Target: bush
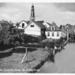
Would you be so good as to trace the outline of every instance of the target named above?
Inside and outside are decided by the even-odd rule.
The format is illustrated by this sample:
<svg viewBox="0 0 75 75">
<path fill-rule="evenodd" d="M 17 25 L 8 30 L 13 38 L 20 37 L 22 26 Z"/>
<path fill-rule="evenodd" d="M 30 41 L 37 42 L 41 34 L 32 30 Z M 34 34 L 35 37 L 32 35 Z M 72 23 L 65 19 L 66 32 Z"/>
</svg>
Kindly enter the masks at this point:
<svg viewBox="0 0 75 75">
<path fill-rule="evenodd" d="M 15 46 L 19 46 L 20 45 L 19 41 L 16 41 L 15 44 Z"/>
<path fill-rule="evenodd" d="M 21 36 L 20 32 L 22 32 L 16 29 L 14 29 L 13 24 L 7 21 L 3 21 L 1 24 L 2 26 L 2 30 L 0 32 L 0 44 L 3 44 L 1 45 L 0 45 L 0 49 L 3 50 L 9 48 L 11 47 L 9 46 L 14 47 L 15 46 L 15 44 L 18 45 L 20 45 L 18 44 L 24 41 L 22 39 Z M 18 41 L 18 43 L 15 42 Z M 3 47 L 4 47 L 4 48 L 3 49 Z"/>
</svg>

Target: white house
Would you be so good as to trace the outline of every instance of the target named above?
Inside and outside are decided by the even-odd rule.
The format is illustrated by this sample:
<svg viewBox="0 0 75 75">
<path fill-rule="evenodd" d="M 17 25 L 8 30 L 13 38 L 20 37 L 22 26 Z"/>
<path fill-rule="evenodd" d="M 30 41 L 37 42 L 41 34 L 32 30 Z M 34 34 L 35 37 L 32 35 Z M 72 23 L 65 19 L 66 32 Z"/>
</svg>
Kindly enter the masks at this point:
<svg viewBox="0 0 75 75">
<path fill-rule="evenodd" d="M 42 23 L 38 21 L 39 22 L 35 21 L 34 22 L 32 21 L 25 29 L 24 33 L 30 35 L 34 35 L 39 36 L 43 34 L 45 34 L 45 30 L 46 28 Z"/>
<path fill-rule="evenodd" d="M 57 28 L 57 26 L 53 21 L 52 25 L 51 23 L 49 28 L 46 28 L 46 29 L 45 33 L 47 38 L 58 39 L 62 38 L 61 37 L 61 30 L 60 30 L 58 26 Z"/>
<path fill-rule="evenodd" d="M 25 28 L 27 25 L 27 21 L 24 21 L 24 20 L 20 22 L 18 28 L 19 29 L 25 29 Z"/>
</svg>

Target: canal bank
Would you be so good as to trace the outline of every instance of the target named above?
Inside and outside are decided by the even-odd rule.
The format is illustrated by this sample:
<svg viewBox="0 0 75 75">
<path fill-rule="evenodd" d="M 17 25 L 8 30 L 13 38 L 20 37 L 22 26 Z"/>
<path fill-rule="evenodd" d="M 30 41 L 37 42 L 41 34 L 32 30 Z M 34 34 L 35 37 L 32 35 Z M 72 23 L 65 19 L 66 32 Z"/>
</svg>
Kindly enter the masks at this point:
<svg viewBox="0 0 75 75">
<path fill-rule="evenodd" d="M 68 44 L 64 47 L 65 49 L 57 53 L 54 57 L 55 62 L 51 62 L 50 60 L 50 62 L 48 61 L 41 67 L 39 72 L 37 73 L 75 73 L 75 44 Z"/>
<path fill-rule="evenodd" d="M 29 49 L 33 51 L 29 51 L 27 55 L 27 61 L 25 58 L 23 63 L 21 63 L 21 61 L 25 53 L 25 48 L 24 50 L 21 46 L 20 48 L 18 48 L 12 53 L 13 54 L 7 57 L 1 58 L 0 61 L 0 73 L 16 73 L 14 72 L 19 73 L 24 73 L 28 72 L 32 73 L 37 72 L 38 69 L 46 62 L 48 57 L 49 57 L 51 53 L 49 53 L 46 49 L 42 48 L 38 48 L 34 50 L 33 49 Z M 32 71 L 29 71 L 30 70 Z"/>
</svg>

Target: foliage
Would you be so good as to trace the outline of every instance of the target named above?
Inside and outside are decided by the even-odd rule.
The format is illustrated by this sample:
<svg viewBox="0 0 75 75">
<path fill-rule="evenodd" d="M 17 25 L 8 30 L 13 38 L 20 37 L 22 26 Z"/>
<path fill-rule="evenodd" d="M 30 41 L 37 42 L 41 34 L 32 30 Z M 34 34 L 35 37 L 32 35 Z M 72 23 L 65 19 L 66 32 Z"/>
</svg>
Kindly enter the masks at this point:
<svg viewBox="0 0 75 75">
<path fill-rule="evenodd" d="M 6 50 L 6 47 L 13 47 L 17 44 L 21 44 L 23 41 L 22 34 L 23 36 L 22 32 L 24 31 L 20 31 L 14 28 L 13 23 L 6 21 L 2 20 L 4 21 L 1 21 L 2 30 L 0 32 L 0 50 L 5 48 Z M 17 42 L 17 43 L 16 44 L 16 42 Z"/>
<path fill-rule="evenodd" d="M 55 39 L 57 40 L 52 39 L 52 41 L 48 41 L 51 39 L 49 39 L 43 43 L 42 44 L 43 47 L 45 47 L 45 46 L 49 48 L 54 48 L 54 46 L 61 46 L 63 44 L 64 40 L 64 38 L 59 38 L 61 39 Z"/>
<path fill-rule="evenodd" d="M 11 28 L 12 24 L 7 21 L 2 21 L 1 26 L 2 26 L 2 30 L 0 32 L 0 43 L 3 42 L 5 44 L 8 39 L 9 39 L 10 35 L 9 29 Z"/>
</svg>

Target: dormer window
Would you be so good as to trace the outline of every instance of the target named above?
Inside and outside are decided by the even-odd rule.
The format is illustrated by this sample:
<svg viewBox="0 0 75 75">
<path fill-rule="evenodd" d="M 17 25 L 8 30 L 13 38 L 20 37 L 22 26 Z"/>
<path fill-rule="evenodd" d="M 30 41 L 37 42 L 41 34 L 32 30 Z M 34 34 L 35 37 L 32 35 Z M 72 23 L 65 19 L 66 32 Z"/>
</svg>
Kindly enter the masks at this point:
<svg viewBox="0 0 75 75">
<path fill-rule="evenodd" d="M 24 28 L 24 23 L 22 23 L 22 28 Z"/>
<path fill-rule="evenodd" d="M 30 27 L 34 27 L 34 25 L 30 25 Z"/>
<path fill-rule="evenodd" d="M 53 26 L 52 25 L 51 30 L 55 30 L 55 27 Z"/>
</svg>

